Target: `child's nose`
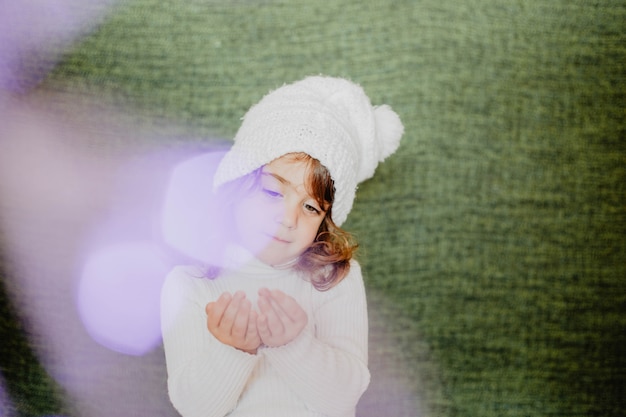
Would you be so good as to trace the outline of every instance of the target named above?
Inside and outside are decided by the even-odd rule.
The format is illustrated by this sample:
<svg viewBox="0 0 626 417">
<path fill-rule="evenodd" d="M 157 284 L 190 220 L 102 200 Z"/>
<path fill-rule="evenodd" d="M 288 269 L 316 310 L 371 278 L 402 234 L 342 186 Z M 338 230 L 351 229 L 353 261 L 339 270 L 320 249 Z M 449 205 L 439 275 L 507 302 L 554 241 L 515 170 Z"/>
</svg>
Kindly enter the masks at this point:
<svg viewBox="0 0 626 417">
<path fill-rule="evenodd" d="M 289 229 L 294 229 L 297 225 L 297 205 L 291 204 L 286 200 L 284 206 L 283 204 L 283 209 L 279 215 L 279 219 L 278 220 L 280 224 Z"/>
</svg>

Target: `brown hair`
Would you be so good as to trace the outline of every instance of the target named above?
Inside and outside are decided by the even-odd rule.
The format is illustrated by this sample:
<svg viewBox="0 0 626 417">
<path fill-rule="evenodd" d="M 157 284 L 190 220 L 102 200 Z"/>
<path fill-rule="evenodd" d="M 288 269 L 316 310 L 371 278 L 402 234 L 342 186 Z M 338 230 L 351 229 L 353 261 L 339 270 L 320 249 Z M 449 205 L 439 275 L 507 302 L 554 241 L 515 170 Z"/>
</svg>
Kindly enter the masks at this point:
<svg viewBox="0 0 626 417">
<path fill-rule="evenodd" d="M 296 269 L 310 273 L 312 285 L 318 290 L 323 291 L 331 288 L 342 280 L 349 273 L 350 262 L 358 246 L 351 234 L 337 226 L 332 219 L 332 208 L 335 190 L 334 183 L 329 171 L 316 159 L 305 153 L 293 153 L 288 155 L 298 161 L 304 161 L 307 165 L 307 188 L 309 193 L 325 211 L 325 216 L 321 224 L 314 242 L 300 257 L 296 265 Z"/>
</svg>

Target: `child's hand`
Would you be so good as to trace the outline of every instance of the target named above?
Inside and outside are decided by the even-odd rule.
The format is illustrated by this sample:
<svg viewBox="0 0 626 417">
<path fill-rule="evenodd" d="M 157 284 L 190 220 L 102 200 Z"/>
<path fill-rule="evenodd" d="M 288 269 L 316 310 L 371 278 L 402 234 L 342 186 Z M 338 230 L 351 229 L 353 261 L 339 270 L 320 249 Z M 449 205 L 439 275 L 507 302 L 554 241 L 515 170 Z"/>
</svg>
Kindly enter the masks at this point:
<svg viewBox="0 0 626 417">
<path fill-rule="evenodd" d="M 259 291 L 259 297 L 258 304 L 260 311 L 257 323 L 258 332 L 262 342 L 267 346 L 274 347 L 280 346 L 286 344 L 296 338 L 304 328 L 308 322 L 308 318 L 306 313 L 293 297 L 287 295 L 279 290 L 268 291 L 265 287 Z"/>
<path fill-rule="evenodd" d="M 206 305 L 207 321 L 208 330 L 219 340 L 223 343 L 234 347 L 248 353 L 255 354 L 261 342 L 257 329 L 257 314 L 251 307 L 250 301 L 246 299 L 244 292 L 238 291 L 232 296 L 227 292 L 223 293 L 215 302 L 211 302 Z"/>
</svg>

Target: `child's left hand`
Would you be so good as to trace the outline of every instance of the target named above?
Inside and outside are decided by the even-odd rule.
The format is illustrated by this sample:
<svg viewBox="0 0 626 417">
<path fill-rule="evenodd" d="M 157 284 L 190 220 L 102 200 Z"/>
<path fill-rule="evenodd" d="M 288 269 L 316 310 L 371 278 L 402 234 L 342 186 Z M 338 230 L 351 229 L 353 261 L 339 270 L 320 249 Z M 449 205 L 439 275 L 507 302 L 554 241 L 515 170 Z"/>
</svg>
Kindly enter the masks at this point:
<svg viewBox="0 0 626 417">
<path fill-rule="evenodd" d="M 259 296 L 258 305 L 261 313 L 258 318 L 257 323 L 258 333 L 264 345 L 271 347 L 275 347 L 284 345 L 296 338 L 304 328 L 308 321 L 308 317 L 306 313 L 294 298 L 279 290 L 270 290 L 263 288 L 259 290 Z"/>
<path fill-rule="evenodd" d="M 251 304 L 242 291 L 238 291 L 233 295 L 227 292 L 223 293 L 216 301 L 208 303 L 205 308 L 207 315 L 207 328 L 220 342 L 234 347 L 245 352 L 252 354 L 256 354 L 257 349 L 261 342 L 256 326 L 257 318 L 257 313 L 251 309 Z"/>
</svg>

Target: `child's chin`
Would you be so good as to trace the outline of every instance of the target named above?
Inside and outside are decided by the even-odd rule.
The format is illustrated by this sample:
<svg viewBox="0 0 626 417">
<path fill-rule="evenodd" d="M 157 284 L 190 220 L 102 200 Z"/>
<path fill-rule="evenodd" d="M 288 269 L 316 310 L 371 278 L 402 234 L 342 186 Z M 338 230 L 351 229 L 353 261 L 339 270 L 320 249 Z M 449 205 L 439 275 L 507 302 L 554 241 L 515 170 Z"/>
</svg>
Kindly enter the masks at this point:
<svg viewBox="0 0 626 417">
<path fill-rule="evenodd" d="M 274 250 L 270 250 L 266 249 L 260 252 L 256 255 L 259 260 L 264 263 L 270 266 L 278 266 L 282 265 L 287 264 L 298 256 L 291 256 L 283 250 L 283 251 Z"/>
<path fill-rule="evenodd" d="M 282 256 L 270 255 L 272 254 L 270 254 L 261 253 L 257 255 L 257 257 L 260 261 L 270 266 L 275 266 L 283 264 L 288 262 L 288 259 L 286 259 Z"/>
</svg>

